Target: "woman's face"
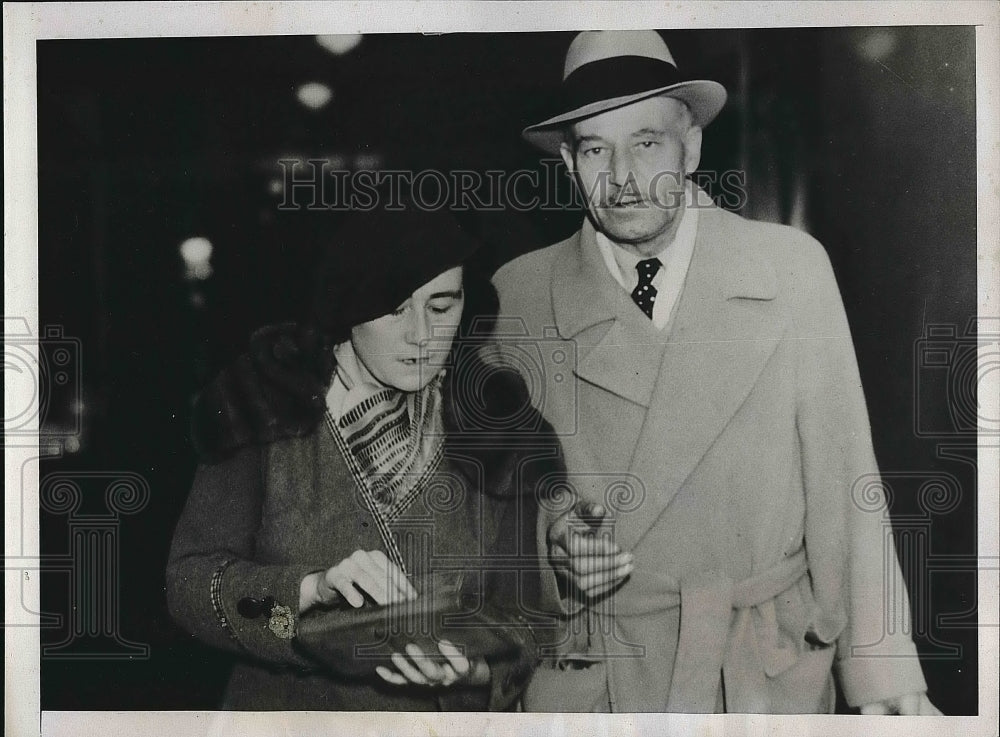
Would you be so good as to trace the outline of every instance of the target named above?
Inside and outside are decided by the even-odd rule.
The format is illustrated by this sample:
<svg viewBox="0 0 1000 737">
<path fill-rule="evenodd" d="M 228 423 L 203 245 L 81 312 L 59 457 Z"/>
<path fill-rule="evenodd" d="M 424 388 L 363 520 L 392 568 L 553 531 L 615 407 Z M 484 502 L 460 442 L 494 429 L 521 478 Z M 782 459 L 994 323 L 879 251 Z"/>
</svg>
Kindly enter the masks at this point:
<svg viewBox="0 0 1000 737">
<path fill-rule="evenodd" d="M 361 364 L 381 383 L 405 391 L 419 391 L 438 375 L 446 361 L 461 319 L 464 300 L 462 288 L 463 267 L 455 267 L 439 275 L 418 289 L 393 312 L 354 327 L 351 334 L 352 345 Z"/>
</svg>

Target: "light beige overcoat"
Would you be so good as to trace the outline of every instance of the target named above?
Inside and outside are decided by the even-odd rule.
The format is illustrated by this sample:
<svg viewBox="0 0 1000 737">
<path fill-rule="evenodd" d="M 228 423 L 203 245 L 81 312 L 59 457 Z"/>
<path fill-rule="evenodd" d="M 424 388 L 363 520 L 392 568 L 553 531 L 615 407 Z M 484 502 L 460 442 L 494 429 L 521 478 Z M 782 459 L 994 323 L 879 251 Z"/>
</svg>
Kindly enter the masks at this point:
<svg viewBox="0 0 1000 737">
<path fill-rule="evenodd" d="M 658 332 L 610 275 L 598 251 L 591 222 L 569 239 L 504 265 L 495 278 L 501 301 L 500 333 L 527 333 L 509 341 L 525 376 L 532 383 L 536 403 L 561 436 L 572 486 L 581 497 L 609 505 L 617 543 L 636 554 L 636 571 L 613 596 L 588 608 L 558 595 L 554 572 L 543 560 L 543 576 L 552 604 L 566 614 L 563 642 L 538 671 L 524 699 L 525 709 L 539 711 L 823 712 L 833 710 L 835 672 L 849 704 L 856 705 L 926 688 L 909 630 L 909 607 L 890 533 L 853 346 L 836 282 L 824 249 L 811 237 L 788 227 L 749 221 L 713 206 L 701 209 L 694 253 L 671 327 Z M 597 661 L 588 668 L 576 667 L 580 658 Z"/>
</svg>

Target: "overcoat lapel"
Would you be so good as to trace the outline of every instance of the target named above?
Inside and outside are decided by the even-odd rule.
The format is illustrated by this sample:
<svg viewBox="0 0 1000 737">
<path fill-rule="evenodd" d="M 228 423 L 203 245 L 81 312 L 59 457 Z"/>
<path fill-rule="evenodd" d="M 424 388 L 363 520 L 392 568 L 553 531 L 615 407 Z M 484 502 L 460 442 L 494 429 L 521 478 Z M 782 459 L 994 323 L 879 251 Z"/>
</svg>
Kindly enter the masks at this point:
<svg viewBox="0 0 1000 737">
<path fill-rule="evenodd" d="M 631 549 L 654 524 L 748 395 L 785 330 L 787 320 L 775 299 L 778 283 L 772 267 L 753 254 L 740 239 L 739 217 L 711 206 L 699 212 L 699 225 L 694 252 L 672 328 L 669 334 L 643 427 L 636 445 L 630 469 L 644 484 L 646 495 L 640 514 L 621 515 L 615 528 L 621 546 Z"/>
<path fill-rule="evenodd" d="M 656 383 L 665 335 L 654 327 L 609 273 L 597 247 L 593 226 L 587 219 L 580 232 L 566 243 L 566 247 L 554 262 L 552 277 L 553 308 L 560 337 L 576 341 L 577 364 L 575 373 L 578 378 L 608 391 L 632 403 L 637 411 L 648 406 Z"/>
</svg>

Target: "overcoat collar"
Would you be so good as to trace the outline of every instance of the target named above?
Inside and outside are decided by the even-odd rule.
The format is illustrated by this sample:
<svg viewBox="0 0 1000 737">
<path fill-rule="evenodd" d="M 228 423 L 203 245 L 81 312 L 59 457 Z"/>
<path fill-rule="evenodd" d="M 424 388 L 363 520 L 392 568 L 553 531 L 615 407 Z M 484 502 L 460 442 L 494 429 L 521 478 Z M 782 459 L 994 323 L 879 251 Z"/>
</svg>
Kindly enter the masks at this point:
<svg viewBox="0 0 1000 737">
<path fill-rule="evenodd" d="M 645 412 L 629 470 L 644 486 L 645 498 L 641 513 L 623 515 L 618 528 L 622 545 L 633 546 L 653 524 L 746 398 L 785 330 L 786 317 L 774 304 L 778 281 L 773 268 L 746 246 L 746 225 L 739 217 L 710 205 L 701 210 L 695 248 L 673 323 L 667 334 L 656 330 L 607 271 L 594 242 L 594 229 L 589 220 L 554 261 L 551 285 L 555 320 L 561 337 L 578 342 L 577 377 L 621 397 Z"/>
<path fill-rule="evenodd" d="M 622 302 L 631 300 L 609 274 L 597 247 L 594 228 L 588 217 L 579 231 L 566 242 L 566 247 L 555 261 L 552 276 L 553 309 L 557 327 L 561 336 L 570 339 L 587 329 L 620 315 Z M 701 204 L 694 256 L 689 271 L 689 281 L 699 259 L 710 258 L 714 265 L 725 267 L 708 275 L 715 281 L 719 297 L 724 300 L 735 298 L 770 300 L 776 296 L 776 278 L 772 268 L 741 248 L 737 217 L 712 205 Z M 736 241 L 719 240 L 724 236 L 736 236 Z"/>
</svg>

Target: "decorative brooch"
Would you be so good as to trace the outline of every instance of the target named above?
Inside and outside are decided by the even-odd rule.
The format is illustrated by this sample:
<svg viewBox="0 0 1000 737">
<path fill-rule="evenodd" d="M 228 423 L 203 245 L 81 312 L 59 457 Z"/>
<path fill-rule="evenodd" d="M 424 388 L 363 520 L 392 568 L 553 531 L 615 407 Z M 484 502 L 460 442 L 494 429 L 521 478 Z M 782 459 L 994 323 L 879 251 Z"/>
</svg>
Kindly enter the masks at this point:
<svg viewBox="0 0 1000 737">
<path fill-rule="evenodd" d="M 271 610 L 268 624 L 268 628 L 278 637 L 282 639 L 290 639 L 294 637 L 295 633 L 295 619 L 289 606 L 275 605 Z"/>
<path fill-rule="evenodd" d="M 284 606 L 276 603 L 273 597 L 269 596 L 260 599 L 249 597 L 245 597 L 238 602 L 237 607 L 239 613 L 246 618 L 255 619 L 264 614 L 268 614 L 268 629 L 276 636 L 282 639 L 292 639 L 295 635 L 295 618 L 290 607 Z"/>
</svg>

